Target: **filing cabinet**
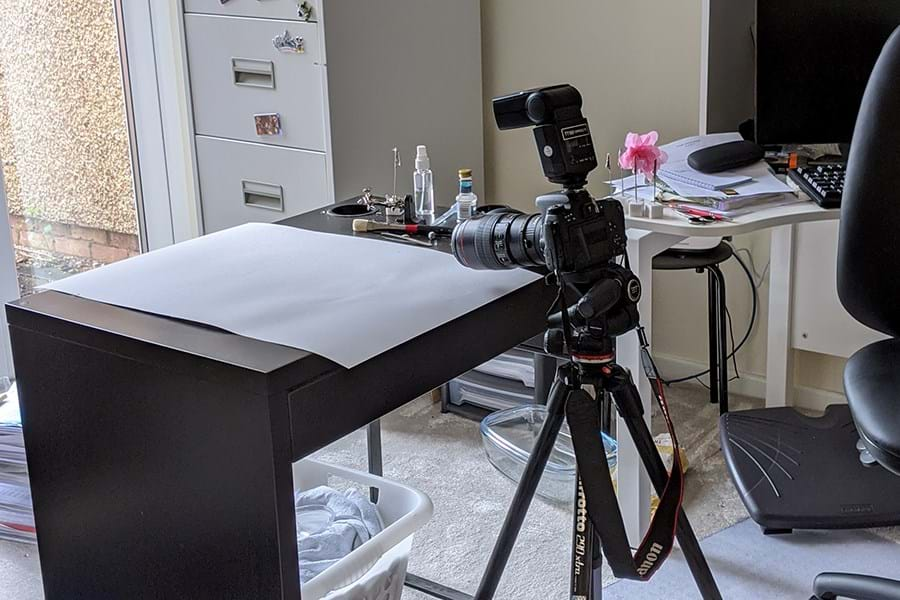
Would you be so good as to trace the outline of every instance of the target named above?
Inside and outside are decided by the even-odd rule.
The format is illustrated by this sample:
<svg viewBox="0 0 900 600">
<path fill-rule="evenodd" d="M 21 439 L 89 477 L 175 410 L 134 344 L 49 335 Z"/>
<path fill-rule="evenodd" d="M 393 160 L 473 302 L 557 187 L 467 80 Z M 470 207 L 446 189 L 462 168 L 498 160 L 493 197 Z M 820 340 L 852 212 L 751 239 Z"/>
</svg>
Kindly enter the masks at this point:
<svg viewBox="0 0 900 600">
<path fill-rule="evenodd" d="M 415 145 L 428 144 L 438 204 L 451 204 L 456 192 L 457 168 L 473 168 L 479 186 L 483 180 L 480 0 L 183 0 L 184 48 L 193 121 L 194 155 L 204 233 L 252 221 L 271 222 L 359 194 L 365 186 L 380 194 L 392 192 L 392 148 L 398 148 L 404 161 L 398 175 L 397 193 L 409 193 Z"/>
</svg>

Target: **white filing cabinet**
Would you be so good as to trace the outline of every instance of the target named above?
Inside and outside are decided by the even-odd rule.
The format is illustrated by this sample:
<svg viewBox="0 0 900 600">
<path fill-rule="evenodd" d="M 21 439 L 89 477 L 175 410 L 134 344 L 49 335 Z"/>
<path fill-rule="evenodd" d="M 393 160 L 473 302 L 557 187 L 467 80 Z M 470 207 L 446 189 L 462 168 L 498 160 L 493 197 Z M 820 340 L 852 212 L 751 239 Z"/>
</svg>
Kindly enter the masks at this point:
<svg viewBox="0 0 900 600">
<path fill-rule="evenodd" d="M 437 203 L 450 204 L 456 192 L 457 168 L 473 168 L 479 185 L 483 177 L 480 0 L 183 0 L 186 61 L 188 68 L 196 166 L 204 231 L 211 232 L 250 221 L 271 222 L 357 195 L 366 186 L 381 194 L 392 190 L 392 147 L 398 147 L 404 160 L 398 175 L 398 192 L 409 193 L 415 145 L 427 144 L 432 161 Z"/>
</svg>

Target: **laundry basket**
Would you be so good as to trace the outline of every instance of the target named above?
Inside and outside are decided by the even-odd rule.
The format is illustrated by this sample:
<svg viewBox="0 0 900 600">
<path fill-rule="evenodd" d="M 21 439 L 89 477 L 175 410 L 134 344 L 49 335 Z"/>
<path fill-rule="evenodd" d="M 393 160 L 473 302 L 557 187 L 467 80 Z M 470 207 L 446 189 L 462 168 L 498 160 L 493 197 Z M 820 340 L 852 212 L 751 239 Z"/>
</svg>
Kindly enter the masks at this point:
<svg viewBox="0 0 900 600">
<path fill-rule="evenodd" d="M 333 466 L 306 458 L 293 464 L 294 487 L 298 490 L 307 490 L 323 485 L 335 485 L 334 479 L 379 489 L 377 507 L 385 527 L 381 532 L 339 561 L 300 587 L 302 600 L 399 600 L 402 593 L 413 536 L 430 518 L 433 512 L 433 504 L 425 494 L 406 486 L 366 473 L 341 467 Z"/>
</svg>

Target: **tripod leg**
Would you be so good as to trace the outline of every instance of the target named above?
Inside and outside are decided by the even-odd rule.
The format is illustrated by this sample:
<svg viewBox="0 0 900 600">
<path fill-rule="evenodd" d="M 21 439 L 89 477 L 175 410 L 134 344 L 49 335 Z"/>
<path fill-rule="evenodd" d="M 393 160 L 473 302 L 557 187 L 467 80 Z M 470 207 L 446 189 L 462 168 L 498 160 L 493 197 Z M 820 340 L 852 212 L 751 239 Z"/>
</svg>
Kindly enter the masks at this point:
<svg viewBox="0 0 900 600">
<path fill-rule="evenodd" d="M 601 600 L 602 596 L 602 570 L 603 558 L 601 541 L 599 535 L 594 532 L 593 556 L 592 567 L 592 583 L 590 600 Z"/>
<path fill-rule="evenodd" d="M 559 370 L 550 392 L 547 404 L 548 414 L 516 490 L 484 575 L 475 596 L 475 600 L 489 600 L 493 598 L 517 537 L 550 455 L 565 415 L 566 401 L 571 390 L 567 382 L 571 380 L 565 377 L 571 373 L 569 365 L 563 365 Z"/>
<path fill-rule="evenodd" d="M 576 472 L 576 480 L 574 518 L 572 538 L 572 553 L 570 587 L 570 598 L 585 599 L 592 598 L 594 579 L 594 568 L 595 544 L 597 540 L 593 526 L 588 516 L 586 501 L 580 475 Z"/>
<path fill-rule="evenodd" d="M 637 389 L 630 375 L 623 369 L 627 376 L 624 381 L 620 381 L 613 392 L 613 396 L 619 411 L 628 429 L 657 494 L 662 495 L 669 474 L 656 447 L 652 436 L 641 414 L 641 400 Z M 676 535 L 686 560 L 703 599 L 708 600 L 721 600 L 721 595 L 698 541 L 682 508 L 679 515 L 676 526 Z"/>
</svg>

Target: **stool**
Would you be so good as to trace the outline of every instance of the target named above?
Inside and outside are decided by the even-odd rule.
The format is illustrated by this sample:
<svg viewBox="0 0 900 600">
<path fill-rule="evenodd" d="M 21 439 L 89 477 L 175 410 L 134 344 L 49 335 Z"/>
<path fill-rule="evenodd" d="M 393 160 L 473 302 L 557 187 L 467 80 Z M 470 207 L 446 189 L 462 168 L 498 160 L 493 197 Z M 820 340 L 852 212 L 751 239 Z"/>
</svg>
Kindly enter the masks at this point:
<svg viewBox="0 0 900 600">
<path fill-rule="evenodd" d="M 656 270 L 683 270 L 692 269 L 700 273 L 706 271 L 708 275 L 708 312 L 710 403 L 719 404 L 721 415 L 728 412 L 727 318 L 726 305 L 725 279 L 719 265 L 733 256 L 733 248 L 724 241 L 717 246 L 708 250 L 690 251 L 670 249 L 654 257 L 652 267 Z"/>
</svg>

